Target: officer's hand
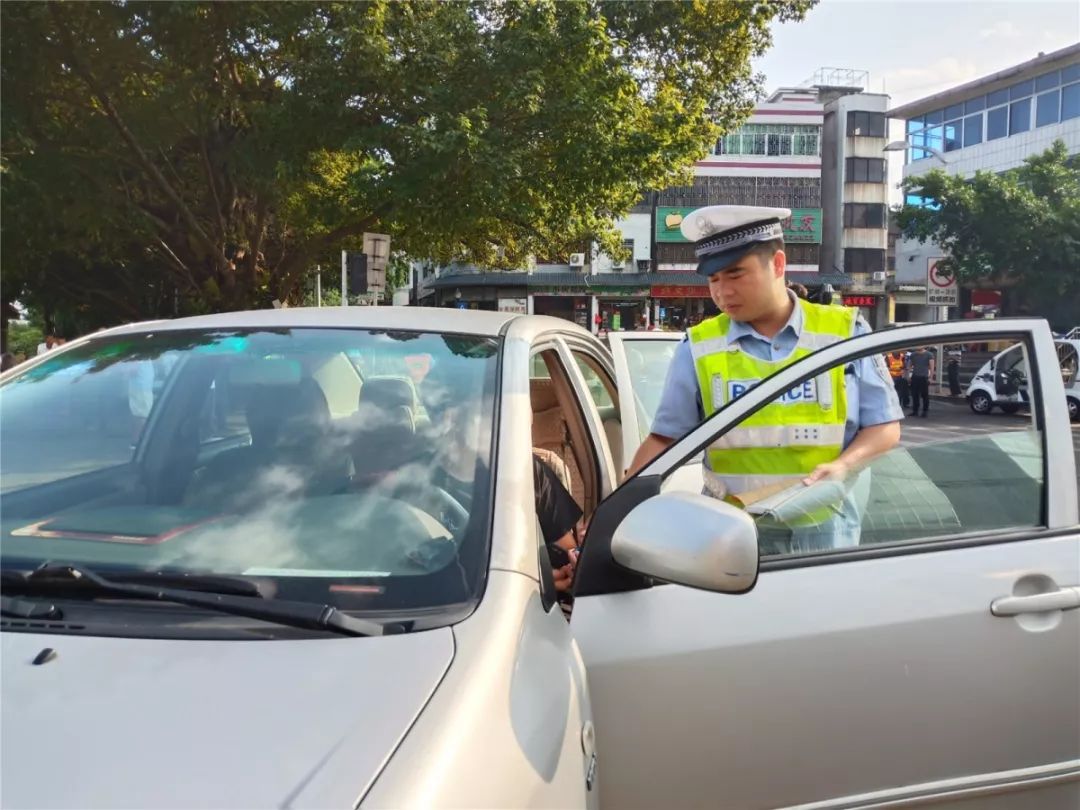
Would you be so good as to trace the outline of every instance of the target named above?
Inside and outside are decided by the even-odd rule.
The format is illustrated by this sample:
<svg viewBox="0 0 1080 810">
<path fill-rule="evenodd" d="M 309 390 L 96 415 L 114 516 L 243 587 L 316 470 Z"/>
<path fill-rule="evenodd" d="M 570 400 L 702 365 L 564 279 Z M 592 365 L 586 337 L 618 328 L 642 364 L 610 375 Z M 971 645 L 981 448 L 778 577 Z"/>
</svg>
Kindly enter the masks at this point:
<svg viewBox="0 0 1080 810">
<path fill-rule="evenodd" d="M 822 480 L 836 480 L 841 481 L 845 479 L 849 473 L 850 469 L 847 463 L 838 459 L 832 462 L 824 463 L 817 466 L 802 482 L 807 486 Z"/>
</svg>

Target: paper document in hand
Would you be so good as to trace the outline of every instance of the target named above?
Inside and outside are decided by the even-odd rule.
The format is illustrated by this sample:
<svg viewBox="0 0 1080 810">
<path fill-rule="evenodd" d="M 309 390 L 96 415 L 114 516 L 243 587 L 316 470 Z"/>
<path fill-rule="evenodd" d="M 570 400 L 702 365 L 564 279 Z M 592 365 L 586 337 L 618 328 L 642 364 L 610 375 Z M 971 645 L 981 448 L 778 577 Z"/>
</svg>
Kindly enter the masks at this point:
<svg viewBox="0 0 1080 810">
<path fill-rule="evenodd" d="M 807 486 L 800 481 L 778 492 L 756 500 L 745 505 L 746 511 L 752 515 L 767 517 L 779 523 L 792 525 L 826 510 L 838 514 L 842 512 L 844 499 L 847 489 L 843 481 L 831 480 L 823 480 Z"/>
</svg>

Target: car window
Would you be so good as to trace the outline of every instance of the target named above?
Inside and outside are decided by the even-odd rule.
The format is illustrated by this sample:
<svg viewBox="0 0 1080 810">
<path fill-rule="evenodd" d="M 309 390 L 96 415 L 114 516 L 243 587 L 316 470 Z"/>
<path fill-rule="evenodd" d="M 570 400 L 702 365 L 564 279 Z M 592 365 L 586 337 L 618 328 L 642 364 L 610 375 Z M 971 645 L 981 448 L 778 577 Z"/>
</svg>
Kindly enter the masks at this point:
<svg viewBox="0 0 1080 810">
<path fill-rule="evenodd" d="M 591 398 L 598 409 L 604 416 L 617 416 L 616 404 L 611 393 L 613 385 L 596 367 L 596 361 L 579 352 L 573 352 L 574 359 L 584 378 Z"/>
<path fill-rule="evenodd" d="M 930 384 L 927 414 L 914 413 L 909 391 L 907 407 L 901 410 L 900 399 L 912 385 L 904 376 L 897 384 L 881 355 L 872 355 L 829 369 L 787 391 L 719 437 L 706 449 L 705 492 L 745 509 L 757 522 L 761 555 L 778 558 L 827 553 L 863 546 L 916 543 L 943 536 L 1042 527 L 1046 482 L 1044 476 L 1044 439 L 1031 410 L 1037 406 L 1028 390 L 1014 396 L 1016 407 L 979 414 L 969 403 L 970 392 L 953 397 L 947 385 Z M 823 479 L 806 484 L 814 468 L 834 461 L 864 426 L 889 423 L 902 415 L 898 443 L 855 468 L 829 467 Z M 716 379 L 715 393 L 729 402 L 756 386 L 757 379 Z M 1026 370 L 1026 347 L 1019 345 L 1007 355 L 1010 370 Z M 979 360 L 967 364 L 964 382 L 975 385 L 971 378 Z M 684 486 L 673 476 L 667 489 Z M 940 347 L 927 347 L 935 355 Z"/>
<path fill-rule="evenodd" d="M 0 482 L 0 491 L 10 491 L 125 464 L 131 460 L 144 430 L 168 383 L 179 355 L 169 352 L 134 362 L 93 362 L 79 348 L 55 355 L 22 375 L 17 395 L 6 388 L 0 400 L 0 443 L 6 470 Z"/>
<path fill-rule="evenodd" d="M 628 368 L 631 376 L 638 419 L 639 440 L 644 440 L 650 432 L 654 417 L 659 405 L 669 365 L 679 342 L 672 340 L 623 340 Z"/>
<path fill-rule="evenodd" d="M 268 330 L 171 332 L 92 340 L 4 382 L 0 395 L 3 565 L 27 568 L 49 559 L 121 569 L 181 569 L 275 580 L 278 594 L 364 609 L 426 608 L 465 601 L 477 595 L 487 557 L 492 432 L 499 342 L 490 338 L 415 332 L 391 334 L 345 329 Z M 45 487 L 95 473 L 92 485 Z M 369 371 L 360 386 L 359 367 Z"/>
</svg>

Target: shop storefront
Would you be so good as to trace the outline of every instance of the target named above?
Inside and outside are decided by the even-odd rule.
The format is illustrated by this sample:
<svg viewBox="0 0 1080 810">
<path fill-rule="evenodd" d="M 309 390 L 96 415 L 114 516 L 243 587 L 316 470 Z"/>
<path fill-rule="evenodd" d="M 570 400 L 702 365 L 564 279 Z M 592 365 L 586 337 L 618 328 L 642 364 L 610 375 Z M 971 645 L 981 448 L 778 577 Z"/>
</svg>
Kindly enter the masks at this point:
<svg viewBox="0 0 1080 810">
<path fill-rule="evenodd" d="M 882 312 L 881 306 L 883 302 L 887 302 L 887 296 L 863 293 L 852 293 L 843 295 L 839 302 L 848 307 L 857 308 L 860 314 L 873 330 L 880 328 L 885 324 L 879 323 L 879 313 Z"/>
<path fill-rule="evenodd" d="M 610 331 L 633 331 L 647 328 L 650 318 L 647 301 L 643 297 L 639 299 L 615 298 L 598 298 L 598 312 L 600 319 L 600 328 Z"/>
<path fill-rule="evenodd" d="M 683 330 L 719 312 L 710 298 L 707 284 L 686 284 L 684 285 L 653 285 L 650 290 L 653 302 L 654 320 L 658 327 L 676 330 Z"/>
<path fill-rule="evenodd" d="M 547 292 L 536 292 L 532 294 L 534 314 L 556 317 L 575 323 L 584 328 L 590 328 L 590 316 L 591 308 L 590 295 L 570 295 Z"/>
</svg>

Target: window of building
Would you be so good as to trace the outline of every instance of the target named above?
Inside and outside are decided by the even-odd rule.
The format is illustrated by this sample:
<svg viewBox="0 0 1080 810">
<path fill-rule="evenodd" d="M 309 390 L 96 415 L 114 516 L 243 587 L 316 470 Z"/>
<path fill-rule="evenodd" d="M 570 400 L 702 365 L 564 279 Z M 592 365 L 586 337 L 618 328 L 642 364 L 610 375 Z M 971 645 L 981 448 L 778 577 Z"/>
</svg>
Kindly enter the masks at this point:
<svg viewBox="0 0 1080 810">
<path fill-rule="evenodd" d="M 844 252 L 844 269 L 846 273 L 865 273 L 884 272 L 886 253 L 885 249 L 857 248 L 846 248 Z"/>
<path fill-rule="evenodd" d="M 1017 83 L 1009 88 L 1009 96 L 1010 100 L 1015 100 L 1030 96 L 1034 91 L 1034 80 L 1027 80 Z"/>
<path fill-rule="evenodd" d="M 1035 92 L 1040 92 L 1052 89 L 1058 86 L 1060 81 L 1060 75 L 1057 70 L 1039 77 L 1035 78 Z"/>
<path fill-rule="evenodd" d="M 906 127 L 909 160 L 914 161 L 929 157 L 936 151 L 948 152 L 1029 131 L 1034 128 L 1080 117 L 1080 63 L 1056 71 L 1052 71 L 998 90 L 910 119 Z"/>
<path fill-rule="evenodd" d="M 846 167 L 845 182 L 852 183 L 885 183 L 885 160 L 876 158 L 862 158 L 854 157 L 846 159 Z"/>
<path fill-rule="evenodd" d="M 851 228 L 884 228 L 886 224 L 886 206 L 882 204 L 856 203 L 845 203 L 844 208 L 844 226 Z"/>
<path fill-rule="evenodd" d="M 1005 137 L 1008 133 L 1008 107 L 998 107 L 987 111 L 986 138 L 987 142 Z"/>
<path fill-rule="evenodd" d="M 820 152 L 820 126 L 811 125 L 747 124 L 734 132 L 721 138 L 716 144 L 716 154 L 733 155 L 758 155 L 781 156 L 787 155 L 806 156 L 817 156 Z"/>
<path fill-rule="evenodd" d="M 962 148 L 963 142 L 963 138 L 962 134 L 963 128 L 963 121 L 959 119 L 958 120 L 947 122 L 944 127 L 944 133 L 943 138 L 945 151 L 954 151 Z"/>
<path fill-rule="evenodd" d="M 982 142 L 983 128 L 983 118 L 982 114 L 968 116 L 964 120 L 963 143 L 965 147 L 978 144 Z"/>
<path fill-rule="evenodd" d="M 1056 89 L 1051 91 L 1040 94 L 1036 99 L 1036 119 L 1035 123 L 1036 127 L 1040 127 L 1058 122 L 1059 118 L 1060 98 L 1060 91 Z"/>
<path fill-rule="evenodd" d="M 1009 136 L 1028 131 L 1031 127 L 1031 98 L 1024 98 L 1020 100 L 1012 102 L 1009 106 Z"/>
<path fill-rule="evenodd" d="M 784 250 L 788 265 L 811 266 L 816 268 L 819 264 L 819 245 L 808 243 L 790 243 L 785 245 Z"/>
<path fill-rule="evenodd" d="M 820 179 L 815 177 L 794 178 L 790 177 L 706 177 L 695 177 L 693 185 L 672 187 L 659 192 L 657 204 L 661 206 L 686 207 L 693 208 L 719 204 L 748 205 L 793 208 L 821 208 Z"/>
<path fill-rule="evenodd" d="M 884 113 L 880 113 L 865 111 L 852 111 L 847 113 L 847 137 L 885 137 L 886 129 L 886 117 Z"/>
<path fill-rule="evenodd" d="M 1061 108 L 1061 113 L 1060 117 L 1062 121 L 1080 117 L 1080 82 L 1062 87 Z"/>
</svg>

